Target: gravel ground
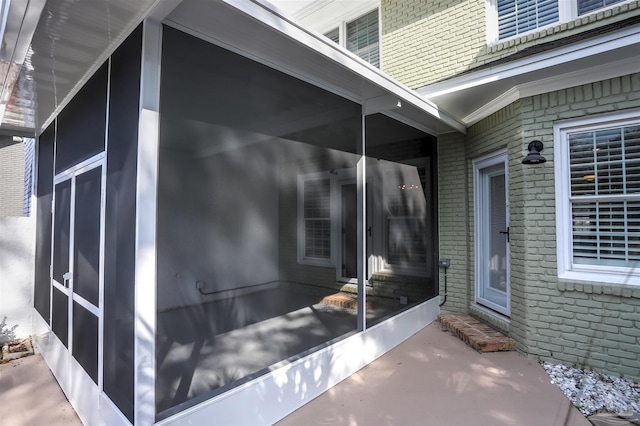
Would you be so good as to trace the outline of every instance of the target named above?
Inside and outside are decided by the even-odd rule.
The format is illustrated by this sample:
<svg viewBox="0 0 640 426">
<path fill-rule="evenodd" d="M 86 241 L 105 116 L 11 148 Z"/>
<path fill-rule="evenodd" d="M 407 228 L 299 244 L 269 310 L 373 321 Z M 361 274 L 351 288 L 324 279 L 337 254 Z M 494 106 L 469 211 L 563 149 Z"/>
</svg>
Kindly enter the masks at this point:
<svg viewBox="0 0 640 426">
<path fill-rule="evenodd" d="M 556 384 L 578 409 L 586 416 L 590 416 L 598 412 L 607 412 L 625 416 L 640 413 L 640 384 L 632 381 L 602 374 L 591 371 L 553 364 L 543 363 L 543 367 L 551 378 L 551 383 Z"/>
</svg>

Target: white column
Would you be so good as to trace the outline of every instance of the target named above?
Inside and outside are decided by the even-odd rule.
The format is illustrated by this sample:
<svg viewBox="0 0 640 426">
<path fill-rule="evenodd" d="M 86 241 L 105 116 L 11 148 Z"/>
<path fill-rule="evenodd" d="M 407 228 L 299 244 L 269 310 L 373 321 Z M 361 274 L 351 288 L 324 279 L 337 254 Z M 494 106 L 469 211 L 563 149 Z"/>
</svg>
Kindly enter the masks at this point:
<svg viewBox="0 0 640 426">
<path fill-rule="evenodd" d="M 364 331 L 366 328 L 366 291 L 367 273 L 366 269 L 367 261 L 367 242 L 366 199 L 366 182 L 365 131 L 365 122 L 366 118 L 364 114 L 361 115 L 362 129 L 359 151 L 360 157 L 357 164 L 357 239 L 358 243 L 357 250 L 358 299 L 357 326 L 359 331 Z"/>
<path fill-rule="evenodd" d="M 136 195 L 136 232 L 135 301 L 135 344 L 134 397 L 134 425 L 149 425 L 155 423 L 155 345 L 156 323 L 156 220 L 159 142 L 159 115 L 162 27 L 159 21 L 149 18 L 143 22 L 143 40 L 140 97 Z"/>
</svg>

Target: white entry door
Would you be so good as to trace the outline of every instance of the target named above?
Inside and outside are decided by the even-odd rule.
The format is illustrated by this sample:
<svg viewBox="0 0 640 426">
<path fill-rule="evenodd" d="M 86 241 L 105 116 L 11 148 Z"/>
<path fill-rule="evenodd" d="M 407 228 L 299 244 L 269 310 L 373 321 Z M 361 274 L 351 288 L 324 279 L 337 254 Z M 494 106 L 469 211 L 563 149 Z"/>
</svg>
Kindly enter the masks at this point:
<svg viewBox="0 0 640 426">
<path fill-rule="evenodd" d="M 104 193 L 104 161 L 101 155 L 57 175 L 54 180 L 54 195 L 51 282 L 51 329 L 61 345 L 54 370 L 71 402 L 76 405 L 86 400 L 96 405 L 97 399 L 90 400 L 89 395 L 97 395 L 102 384 L 102 321 L 103 289 Z"/>
<path fill-rule="evenodd" d="M 506 316 L 510 316 L 510 251 L 509 246 L 510 240 L 507 155 L 505 151 L 501 151 L 474 161 L 475 213 L 475 249 L 476 271 L 475 276 L 476 302 Z"/>
</svg>

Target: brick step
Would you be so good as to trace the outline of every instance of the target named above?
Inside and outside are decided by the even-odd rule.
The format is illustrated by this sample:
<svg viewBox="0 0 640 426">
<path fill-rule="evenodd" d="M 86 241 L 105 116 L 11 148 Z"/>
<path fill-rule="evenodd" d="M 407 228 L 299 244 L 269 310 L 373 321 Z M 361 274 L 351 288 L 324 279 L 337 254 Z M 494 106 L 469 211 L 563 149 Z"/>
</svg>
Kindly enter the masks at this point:
<svg viewBox="0 0 640 426">
<path fill-rule="evenodd" d="M 326 304 L 349 309 L 357 309 L 357 295 L 340 292 L 338 293 L 332 294 L 324 297 L 320 302 Z M 367 309 L 373 308 L 373 303 L 371 299 L 367 297 L 366 304 Z"/>
<path fill-rule="evenodd" d="M 468 315 L 462 314 L 445 314 L 439 315 L 438 319 L 444 328 L 451 332 L 477 351 L 482 352 L 510 351 L 515 349 L 515 342 L 500 332 Z"/>
</svg>

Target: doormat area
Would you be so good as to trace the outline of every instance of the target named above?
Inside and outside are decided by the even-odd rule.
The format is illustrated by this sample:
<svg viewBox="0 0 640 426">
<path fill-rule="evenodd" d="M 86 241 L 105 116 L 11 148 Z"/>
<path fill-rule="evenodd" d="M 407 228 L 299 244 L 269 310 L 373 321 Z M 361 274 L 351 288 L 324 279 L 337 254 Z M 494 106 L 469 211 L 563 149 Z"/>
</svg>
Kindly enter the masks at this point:
<svg viewBox="0 0 640 426">
<path fill-rule="evenodd" d="M 33 346 L 30 338 L 26 338 L 22 339 L 17 339 L 6 342 L 2 345 L 2 351 L 0 361 L 3 364 L 15 359 L 18 359 L 24 357 L 29 356 L 34 354 Z"/>
<path fill-rule="evenodd" d="M 445 314 L 439 315 L 438 319 L 444 328 L 446 329 L 476 350 L 480 352 L 487 352 L 510 351 L 515 349 L 515 342 L 500 332 L 466 314 Z"/>
</svg>

